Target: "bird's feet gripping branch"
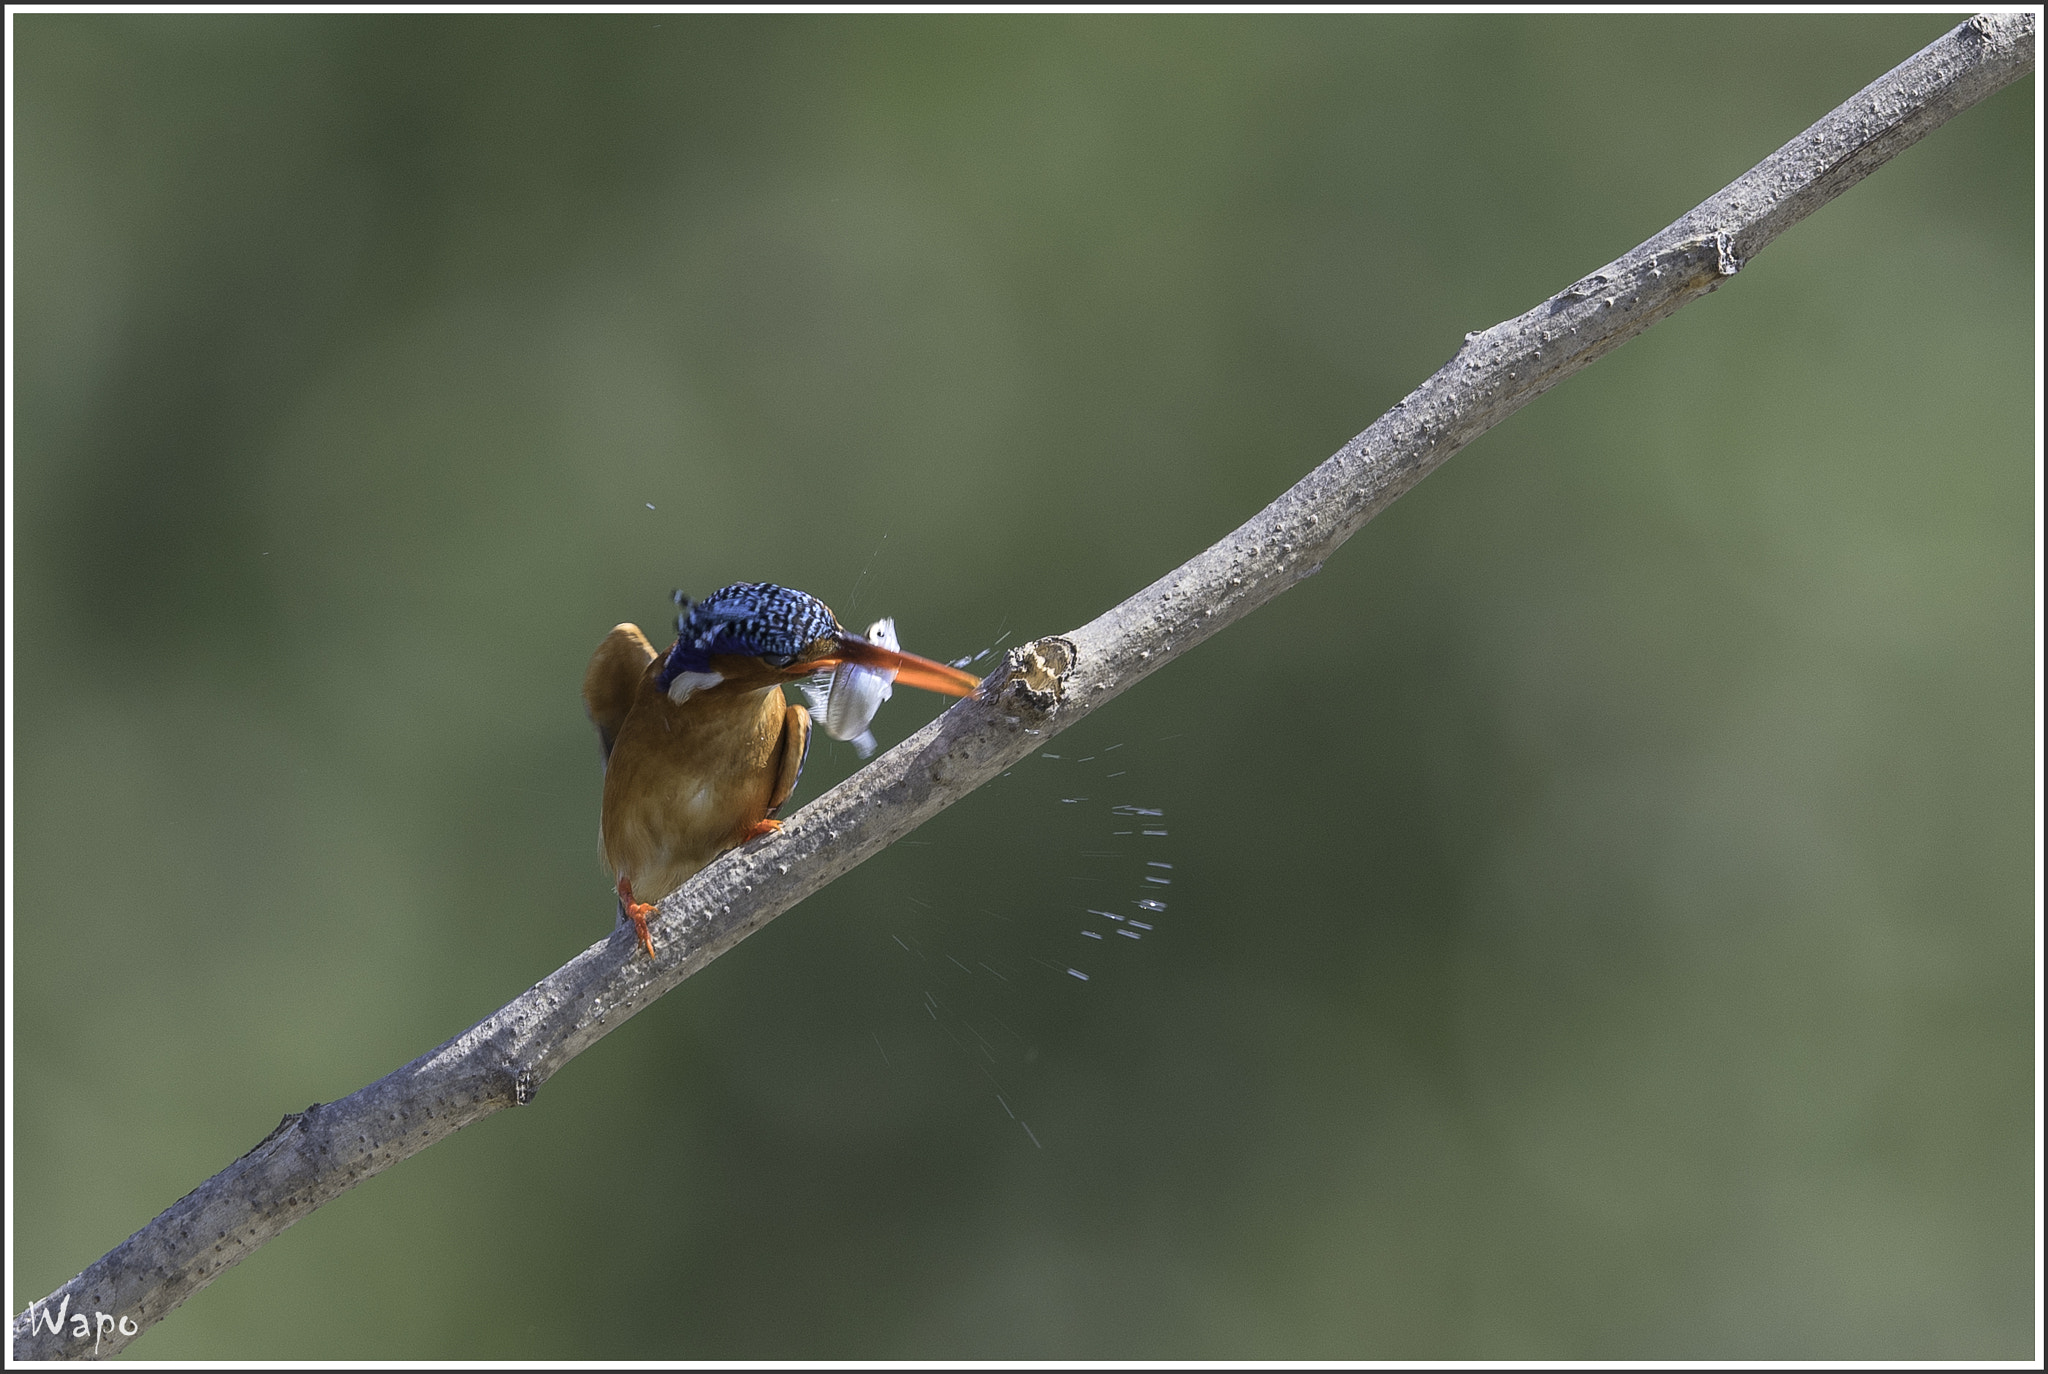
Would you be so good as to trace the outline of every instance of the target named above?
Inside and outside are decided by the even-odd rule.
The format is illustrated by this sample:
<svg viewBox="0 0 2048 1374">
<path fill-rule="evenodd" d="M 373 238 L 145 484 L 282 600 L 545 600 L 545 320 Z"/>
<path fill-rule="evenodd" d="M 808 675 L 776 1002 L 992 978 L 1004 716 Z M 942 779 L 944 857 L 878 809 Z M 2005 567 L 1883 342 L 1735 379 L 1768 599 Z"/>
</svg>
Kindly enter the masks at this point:
<svg viewBox="0 0 2048 1374">
<path fill-rule="evenodd" d="M 602 858 L 616 877 L 620 908 L 652 960 L 655 948 L 646 922 L 660 901 L 724 851 L 780 829 L 775 815 L 796 786 L 808 748 L 812 713 L 787 702 L 782 685 L 849 665 L 900 683 L 958 697 L 972 696 L 980 683 L 970 674 L 843 630 L 826 604 L 803 592 L 764 582 L 727 585 L 694 605 L 678 595 L 677 640 L 659 655 L 636 625 L 622 622 L 597 647 L 583 679 L 583 703 L 599 735 L 605 766 L 600 834 Z M 869 690 L 861 707 L 871 716 L 878 699 Z M 865 730 L 865 717 L 850 727 Z"/>
</svg>

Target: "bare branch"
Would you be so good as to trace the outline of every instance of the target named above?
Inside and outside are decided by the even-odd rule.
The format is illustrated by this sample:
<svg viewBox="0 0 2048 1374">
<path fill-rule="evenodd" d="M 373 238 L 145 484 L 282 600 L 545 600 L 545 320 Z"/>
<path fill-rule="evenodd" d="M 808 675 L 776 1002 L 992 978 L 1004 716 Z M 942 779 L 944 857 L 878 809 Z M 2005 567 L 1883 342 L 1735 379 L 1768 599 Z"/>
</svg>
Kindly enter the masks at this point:
<svg viewBox="0 0 2048 1374">
<path fill-rule="evenodd" d="M 982 690 L 794 816 L 778 835 L 725 856 L 664 902 L 654 925 L 660 959 L 651 965 L 627 931 L 597 943 L 471 1030 L 345 1099 L 288 1116 L 259 1144 L 13 1323 L 17 1359 L 107 1356 L 312 1209 L 460 1128 L 531 1097 L 561 1066 L 771 919 L 882 849 L 1174 658 L 1316 571 L 1338 545 L 1463 446 L 1547 389 L 1730 277 L 1777 235 L 1958 112 L 2034 69 L 2034 15 L 1985 14 L 1958 27 L 1874 83 L 1664 232 L 1519 317 L 1468 337 L 1455 357 L 1392 410 L 1231 535 L 1080 629 L 1013 652 Z"/>
</svg>

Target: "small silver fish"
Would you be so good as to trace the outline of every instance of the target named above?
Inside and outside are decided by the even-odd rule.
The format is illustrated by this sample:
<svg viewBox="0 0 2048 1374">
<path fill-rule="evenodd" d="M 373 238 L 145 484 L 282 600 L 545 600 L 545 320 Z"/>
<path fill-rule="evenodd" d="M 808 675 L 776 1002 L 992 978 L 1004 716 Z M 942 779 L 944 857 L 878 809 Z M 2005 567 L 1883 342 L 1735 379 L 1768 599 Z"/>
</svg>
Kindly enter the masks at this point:
<svg viewBox="0 0 2048 1374">
<path fill-rule="evenodd" d="M 829 675 L 820 673 L 802 684 L 813 720 L 833 738 L 850 742 L 863 761 L 874 753 L 878 745 L 869 727 L 882 702 L 890 698 L 896 673 L 842 662 Z M 884 618 L 869 626 L 863 638 L 884 648 L 901 651 L 893 618 Z"/>
</svg>

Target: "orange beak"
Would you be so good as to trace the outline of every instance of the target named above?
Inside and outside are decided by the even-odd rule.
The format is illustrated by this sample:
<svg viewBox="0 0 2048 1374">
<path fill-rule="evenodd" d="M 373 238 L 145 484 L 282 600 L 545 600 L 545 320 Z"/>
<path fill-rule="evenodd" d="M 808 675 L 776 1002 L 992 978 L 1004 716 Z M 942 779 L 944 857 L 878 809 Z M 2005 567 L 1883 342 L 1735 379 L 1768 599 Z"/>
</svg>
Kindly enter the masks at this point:
<svg viewBox="0 0 2048 1374">
<path fill-rule="evenodd" d="M 839 635 L 839 652 L 829 657 L 805 663 L 805 669 L 828 668 L 843 662 L 894 673 L 896 682 L 938 693 L 958 697 L 973 696 L 980 684 L 978 679 L 966 672 L 922 657 L 885 648 L 856 635 L 843 632 Z"/>
</svg>

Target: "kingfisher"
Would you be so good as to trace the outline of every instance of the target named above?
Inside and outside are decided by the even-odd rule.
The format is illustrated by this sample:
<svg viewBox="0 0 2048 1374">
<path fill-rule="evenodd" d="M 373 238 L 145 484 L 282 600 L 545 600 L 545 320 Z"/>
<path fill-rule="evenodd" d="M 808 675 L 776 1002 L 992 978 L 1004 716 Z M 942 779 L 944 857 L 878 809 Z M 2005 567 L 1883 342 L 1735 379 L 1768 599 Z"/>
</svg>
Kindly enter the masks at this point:
<svg viewBox="0 0 2048 1374">
<path fill-rule="evenodd" d="M 618 902 L 652 960 L 655 952 L 646 922 L 659 902 L 723 852 L 780 829 L 776 814 L 796 786 L 808 749 L 812 712 L 786 701 L 783 684 L 851 665 L 914 687 L 958 697 L 972 696 L 980 683 L 966 672 L 900 650 L 877 642 L 843 630 L 824 602 L 804 592 L 765 582 L 731 584 L 694 603 L 678 593 L 677 640 L 660 655 L 636 624 L 620 623 L 597 646 L 586 671 L 581 694 L 605 761 L 600 833 L 602 861 L 616 875 Z"/>
</svg>

